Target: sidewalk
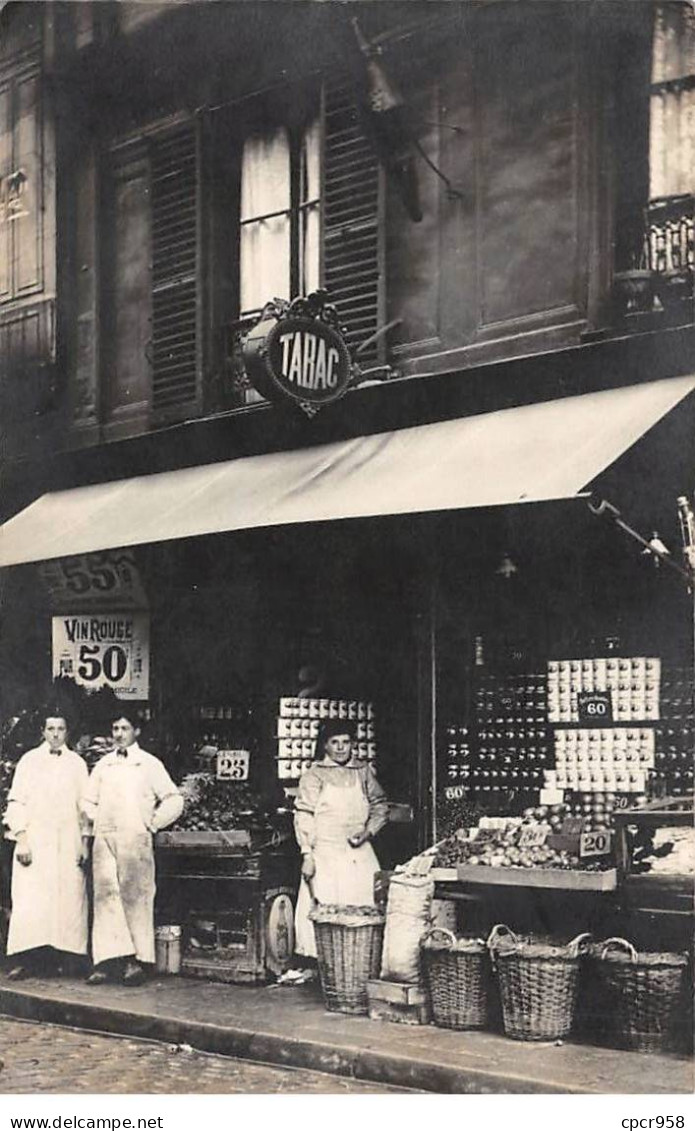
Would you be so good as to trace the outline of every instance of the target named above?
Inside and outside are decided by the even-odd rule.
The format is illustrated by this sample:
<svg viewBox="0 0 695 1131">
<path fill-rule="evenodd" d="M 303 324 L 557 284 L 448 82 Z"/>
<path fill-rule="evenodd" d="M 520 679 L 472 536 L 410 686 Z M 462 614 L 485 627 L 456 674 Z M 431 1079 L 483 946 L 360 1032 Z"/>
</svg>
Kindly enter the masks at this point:
<svg viewBox="0 0 695 1131">
<path fill-rule="evenodd" d="M 158 978 L 137 989 L 114 985 L 92 987 L 73 979 L 33 979 L 11 984 L 0 971 L 0 1014 L 73 1026 L 77 1028 L 152 1039 L 259 1062 L 304 1068 L 384 1084 L 393 1084 L 436 1093 L 497 1093 L 692 1094 L 694 1082 L 693 1065 L 687 1058 L 634 1053 L 567 1043 L 558 1045 L 512 1041 L 497 1034 L 451 1032 L 431 1026 L 408 1026 L 325 1012 L 317 986 L 279 987 L 228 985 L 183 978 Z"/>
</svg>

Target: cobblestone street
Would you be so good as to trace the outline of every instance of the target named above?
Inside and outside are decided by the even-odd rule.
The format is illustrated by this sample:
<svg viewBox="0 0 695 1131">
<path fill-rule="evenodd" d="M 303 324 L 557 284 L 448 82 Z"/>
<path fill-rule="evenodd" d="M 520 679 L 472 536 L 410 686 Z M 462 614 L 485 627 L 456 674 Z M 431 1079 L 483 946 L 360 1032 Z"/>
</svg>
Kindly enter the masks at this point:
<svg viewBox="0 0 695 1131">
<path fill-rule="evenodd" d="M 26 1022 L 0 1017 L 0 1094 L 72 1093 L 93 1094 L 239 1094 L 243 1093 L 346 1094 L 403 1094 L 407 1089 L 367 1083 L 304 1070 L 261 1065 L 155 1043 L 102 1035 L 45 1024 Z"/>
</svg>

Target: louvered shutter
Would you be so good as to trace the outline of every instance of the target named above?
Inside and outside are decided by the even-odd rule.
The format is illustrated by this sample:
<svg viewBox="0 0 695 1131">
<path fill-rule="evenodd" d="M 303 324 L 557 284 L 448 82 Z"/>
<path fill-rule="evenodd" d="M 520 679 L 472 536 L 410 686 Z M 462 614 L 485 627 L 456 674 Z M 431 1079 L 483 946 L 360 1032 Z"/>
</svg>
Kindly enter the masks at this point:
<svg viewBox="0 0 695 1131">
<path fill-rule="evenodd" d="M 379 187 L 379 167 L 373 147 L 363 131 L 354 101 L 346 89 L 330 88 L 326 91 L 325 112 L 324 278 L 325 285 L 340 314 L 341 320 L 348 328 L 347 341 L 352 352 L 376 331 L 380 318 Z M 377 363 L 379 347 L 375 342 L 359 358 L 361 364 Z"/>
<path fill-rule="evenodd" d="M 196 130 L 191 123 L 151 139 L 152 291 L 152 407 L 155 414 L 172 411 L 197 400 L 199 386 L 199 338 L 197 290 L 198 232 L 198 168 Z"/>
</svg>

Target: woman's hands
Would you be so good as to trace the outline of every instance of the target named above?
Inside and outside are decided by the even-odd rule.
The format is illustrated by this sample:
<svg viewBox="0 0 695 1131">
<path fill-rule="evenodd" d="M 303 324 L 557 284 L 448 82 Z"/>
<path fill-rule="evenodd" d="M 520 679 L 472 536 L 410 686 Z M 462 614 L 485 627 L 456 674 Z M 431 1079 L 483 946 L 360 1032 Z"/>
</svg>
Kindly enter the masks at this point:
<svg viewBox="0 0 695 1131">
<path fill-rule="evenodd" d="M 347 838 L 351 847 L 358 848 L 369 840 L 369 834 L 365 828 L 359 832 L 354 834 L 353 834 Z"/>
<path fill-rule="evenodd" d="M 308 852 L 303 854 L 302 858 L 301 871 L 303 878 L 308 881 L 312 879 L 316 873 L 316 865 L 312 853 Z"/>
<path fill-rule="evenodd" d="M 20 865 L 29 866 L 32 862 L 32 854 L 28 839 L 25 831 L 17 834 L 16 840 L 15 857 Z"/>
</svg>

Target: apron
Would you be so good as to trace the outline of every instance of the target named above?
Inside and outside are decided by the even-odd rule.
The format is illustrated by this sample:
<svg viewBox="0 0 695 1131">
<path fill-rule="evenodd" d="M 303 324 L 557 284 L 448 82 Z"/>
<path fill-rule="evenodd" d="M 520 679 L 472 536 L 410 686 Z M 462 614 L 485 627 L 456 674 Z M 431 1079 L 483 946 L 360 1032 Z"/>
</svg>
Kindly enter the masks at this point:
<svg viewBox="0 0 695 1131">
<path fill-rule="evenodd" d="M 151 963 L 155 962 L 153 917 L 155 888 L 155 867 L 151 833 L 141 832 L 109 832 L 95 836 L 93 852 L 93 873 L 95 901 L 92 940 L 93 960 L 96 965 L 110 959 L 132 955 L 142 962 Z"/>
<path fill-rule="evenodd" d="M 85 875 L 78 862 L 82 844 L 78 804 L 83 783 L 75 763 L 78 756 L 67 752 L 60 756 L 47 755 L 35 766 L 30 784 L 33 793 L 27 804 L 28 818 L 27 835 L 33 862 L 27 867 L 13 860 L 11 890 L 12 906 L 7 947 L 7 955 L 45 946 L 76 954 L 86 954 L 88 937 L 88 910 Z"/>
<path fill-rule="evenodd" d="M 369 815 L 369 805 L 359 778 L 355 774 L 355 783 L 346 787 L 324 784 L 315 811 L 315 844 L 313 849 L 316 871 L 313 881 L 314 894 L 320 903 L 363 906 L 374 905 L 373 885 L 375 873 L 379 870 L 379 862 L 369 840 L 357 848 L 352 848 L 347 841 L 348 836 L 363 830 Z M 307 882 L 302 877 L 295 911 L 296 953 L 316 958 L 316 946 L 313 925 L 308 917 L 313 905 Z"/>
<path fill-rule="evenodd" d="M 145 821 L 151 793 L 138 750 L 134 756 L 122 761 L 115 759 L 104 765 L 94 839 L 93 854 L 94 920 L 92 934 L 92 957 L 96 965 L 110 959 L 135 955 L 140 962 L 153 963 L 155 959 L 153 914 L 155 893 L 155 865 L 152 835 Z"/>
</svg>

